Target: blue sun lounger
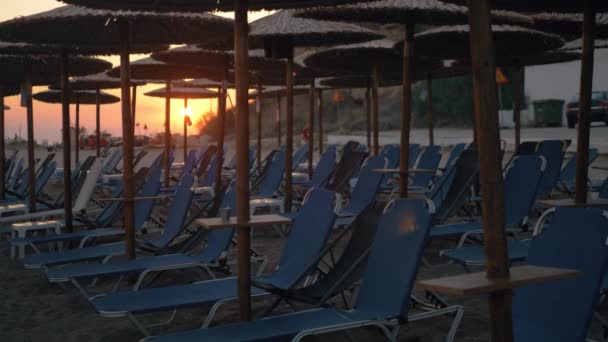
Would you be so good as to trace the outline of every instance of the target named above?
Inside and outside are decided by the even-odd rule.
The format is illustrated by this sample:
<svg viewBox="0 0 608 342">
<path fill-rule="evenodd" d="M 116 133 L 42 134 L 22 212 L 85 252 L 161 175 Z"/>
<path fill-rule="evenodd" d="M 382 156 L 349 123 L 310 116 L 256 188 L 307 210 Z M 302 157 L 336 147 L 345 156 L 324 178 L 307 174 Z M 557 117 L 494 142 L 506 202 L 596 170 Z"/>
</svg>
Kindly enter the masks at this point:
<svg viewBox="0 0 608 342">
<path fill-rule="evenodd" d="M 253 279 L 255 286 L 251 289 L 252 296 L 259 296 L 268 294 L 263 288 L 282 288 L 289 289 L 300 283 L 314 268 L 314 264 L 325 245 L 330 234 L 335 216 L 333 209 L 334 193 L 321 189 L 313 189 L 309 198 L 293 222 L 291 231 L 284 246 L 282 255 L 275 272 L 267 276 L 260 276 Z M 96 311 L 104 317 L 121 317 L 128 316 L 131 320 L 145 335 L 149 335 L 148 329 L 136 319 L 135 315 L 144 313 L 176 310 L 182 308 L 202 306 L 213 306 L 205 324 L 209 323 L 215 311 L 222 305 L 237 298 L 237 278 L 224 278 L 185 285 L 157 288 L 151 288 L 113 294 L 97 296 L 90 299 L 90 303 Z"/>
<path fill-rule="evenodd" d="M 440 146 L 434 145 L 430 145 L 425 148 L 420 157 L 417 163 L 416 167 L 417 169 L 428 170 L 436 171 L 441 160 L 442 156 L 440 150 Z M 410 180 L 409 188 L 414 189 L 428 189 L 432 182 L 435 176 L 435 173 L 431 173 L 423 172 L 417 173 L 413 172 L 410 176 Z"/>
<path fill-rule="evenodd" d="M 402 199 L 392 203 L 380 220 L 376 237 L 373 243 L 355 308 L 350 311 L 331 307 L 308 310 L 245 322 L 148 338 L 146 341 L 255 341 L 286 340 L 299 341 L 306 336 L 315 335 L 363 327 L 377 327 L 389 341 L 397 341 L 396 335 L 401 324 L 425 318 L 426 314 L 408 317 L 411 293 L 429 230 L 430 216 L 424 200 Z M 448 341 L 455 334 L 455 330 L 462 315 L 462 307 L 455 306 L 443 309 L 446 313 L 454 313 L 456 317 L 448 334 Z M 433 311 L 433 316 L 437 315 L 437 311 Z M 394 260 L 400 260 L 395 265 Z M 386 267 L 390 264 L 390 270 Z"/>
<path fill-rule="evenodd" d="M 88 298 L 90 297 L 84 287 L 78 282 L 83 279 L 117 276 L 123 277 L 128 274 L 139 274 L 139 279 L 136 283 L 141 283 L 149 273 L 182 268 L 200 267 L 215 279 L 215 275 L 209 266 L 214 262 L 225 256 L 234 236 L 234 228 L 210 230 L 206 236 L 206 244 L 197 254 L 180 253 L 145 257 L 134 260 L 129 260 L 100 264 L 84 264 L 68 266 L 61 268 L 48 270 L 47 275 L 50 282 L 57 283 L 62 283 L 70 281 Z M 227 190 L 222 202 L 222 208 L 235 208 L 236 204 L 235 183 L 233 182 Z M 261 271 L 266 258 L 256 258 L 262 261 Z"/>
<path fill-rule="evenodd" d="M 162 253 L 184 229 L 184 223 L 192 202 L 192 191 L 193 177 L 188 174 L 183 176 L 176 190 L 176 194 L 170 208 L 162 235 L 157 240 L 137 241 L 137 248 L 151 253 Z M 117 243 L 105 244 L 92 247 L 80 248 L 56 252 L 52 252 L 37 254 L 26 256 L 23 260 L 25 267 L 32 268 L 51 267 L 71 263 L 98 260 L 106 260 L 117 255 L 121 255 L 125 253 L 125 246 L 123 241 Z M 149 214 L 144 218 L 136 216 L 135 227 L 141 226 L 149 218 Z M 139 203 L 148 201 L 138 201 Z"/>
<path fill-rule="evenodd" d="M 551 196 L 552 191 L 557 185 L 560 175 L 565 152 L 568 145 L 565 141 L 559 140 L 546 140 L 541 142 L 536 154 L 545 158 L 546 165 L 545 166 L 545 170 L 539 184 L 538 189 L 537 198 L 547 198 Z"/>
<path fill-rule="evenodd" d="M 557 186 L 558 190 L 562 191 L 571 195 L 575 187 L 576 165 L 576 156 L 574 156 L 568 160 L 568 161 L 561 171 Z M 595 160 L 599 155 L 598 150 L 594 148 L 590 148 L 589 150 L 588 165 L 590 166 Z"/>
<path fill-rule="evenodd" d="M 36 246 L 45 243 L 52 243 L 70 241 L 79 241 L 79 248 L 83 247 L 92 239 L 96 238 L 123 235 L 125 232 L 123 228 L 108 228 L 117 215 L 119 215 L 122 208 L 122 202 L 113 202 L 104 208 L 90 227 L 95 229 L 82 230 L 77 232 L 54 235 L 48 235 L 11 239 L 10 244 L 15 246 L 22 245 L 28 245 L 33 248 L 36 252 L 40 253 Z M 158 166 L 153 166 L 150 170 L 148 175 L 139 194 L 142 197 L 154 197 L 158 195 L 161 186 L 160 181 L 161 171 Z M 136 229 L 140 230 L 152 211 L 153 205 L 153 201 L 138 201 L 135 206 L 135 215 Z M 114 192 L 114 199 L 122 195 L 122 185 L 118 185 Z M 83 219 L 78 218 L 79 221 Z"/>
<path fill-rule="evenodd" d="M 322 154 L 314 170 L 312 178 L 310 180 L 294 180 L 293 184 L 296 185 L 307 188 L 316 187 L 323 187 L 328 183 L 329 179 L 336 167 L 337 163 L 337 152 L 329 150 Z"/>
<path fill-rule="evenodd" d="M 543 174 L 544 168 L 544 163 L 543 158 L 535 155 L 522 155 L 514 158 L 505 173 L 504 186 L 506 225 L 506 229 L 513 229 L 521 226 L 526 223 L 529 214 L 535 203 L 538 185 Z M 458 237 L 470 231 L 477 231 L 482 230 L 482 226 L 480 222 L 465 222 L 461 223 L 447 224 L 433 226 L 430 233 L 431 238 Z"/>
</svg>

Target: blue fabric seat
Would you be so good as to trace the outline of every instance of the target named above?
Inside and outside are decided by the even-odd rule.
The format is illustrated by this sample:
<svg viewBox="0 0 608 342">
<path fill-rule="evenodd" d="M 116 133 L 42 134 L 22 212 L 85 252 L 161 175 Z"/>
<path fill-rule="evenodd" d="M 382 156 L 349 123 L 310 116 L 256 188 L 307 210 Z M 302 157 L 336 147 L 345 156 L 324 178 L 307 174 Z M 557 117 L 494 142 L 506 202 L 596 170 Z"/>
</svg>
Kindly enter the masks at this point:
<svg viewBox="0 0 608 342">
<path fill-rule="evenodd" d="M 375 240 L 372 246 L 370 256 L 356 304 L 354 310 L 344 310 L 333 308 L 314 309 L 247 322 L 226 325 L 207 329 L 182 332 L 149 338 L 148 341 L 197 341 L 206 340 L 229 341 L 264 341 L 295 338 L 296 340 L 308 334 L 343 330 L 365 326 L 377 326 L 389 339 L 394 340 L 392 336 L 394 327 L 407 320 L 410 294 L 414 282 L 430 223 L 430 217 L 423 200 L 402 199 L 394 202 L 392 207 L 381 218 Z M 386 266 L 392 260 L 400 260 L 396 268 L 387 273 Z"/>
<path fill-rule="evenodd" d="M 331 231 L 335 217 L 333 210 L 334 193 L 320 189 L 314 189 L 309 198 L 300 211 L 302 214 L 295 219 L 276 270 L 273 274 L 254 278 L 254 286 L 251 292 L 258 295 L 267 293 L 262 288 L 291 288 L 300 282 L 309 272 L 313 270 L 319 254 L 325 245 Z M 219 280 L 207 281 L 190 285 L 151 289 L 94 297 L 90 301 L 96 311 L 107 317 L 121 316 L 127 313 L 133 314 L 195 306 L 211 305 L 221 300 L 236 298 L 237 278 L 225 278 Z"/>
<path fill-rule="evenodd" d="M 441 160 L 440 146 L 434 145 L 426 146 L 419 159 L 415 168 L 425 170 L 429 170 L 436 171 Z M 420 172 L 422 173 L 413 173 L 410 177 L 410 182 L 409 186 L 414 189 L 424 188 L 428 188 L 431 184 L 435 175 L 434 173 Z"/>
<path fill-rule="evenodd" d="M 186 174 L 182 179 L 178 185 L 174 199 L 171 205 L 167 219 L 165 223 L 163 232 L 158 239 L 145 241 L 137 241 L 137 248 L 153 252 L 156 250 L 161 251 L 165 248 L 181 233 L 184 228 L 184 224 L 192 201 L 192 191 L 193 179 L 192 175 Z M 100 245 L 92 247 L 80 248 L 69 250 L 36 254 L 27 256 L 23 259 L 24 265 L 31 268 L 45 267 L 77 262 L 102 259 L 107 256 L 124 254 L 125 250 L 125 244 L 120 242 L 106 245 Z M 141 227 L 148 219 L 152 210 L 151 200 L 137 201 L 136 206 L 141 205 L 147 210 L 135 211 L 141 215 L 135 215 L 134 227 Z"/>
</svg>

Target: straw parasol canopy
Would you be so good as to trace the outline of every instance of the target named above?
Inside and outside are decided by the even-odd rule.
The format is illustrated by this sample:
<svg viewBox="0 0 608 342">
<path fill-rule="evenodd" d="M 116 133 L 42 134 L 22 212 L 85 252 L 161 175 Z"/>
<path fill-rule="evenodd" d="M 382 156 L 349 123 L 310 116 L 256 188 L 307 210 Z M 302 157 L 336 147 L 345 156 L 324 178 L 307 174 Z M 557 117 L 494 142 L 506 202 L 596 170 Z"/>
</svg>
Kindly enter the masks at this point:
<svg viewBox="0 0 608 342">
<path fill-rule="evenodd" d="M 206 49 L 193 45 L 188 45 L 161 52 L 151 54 L 152 58 L 166 63 L 194 65 L 206 68 L 224 67 L 225 63 L 228 62 L 227 68 L 234 69 L 234 51 L 230 50 L 218 50 Z M 253 49 L 249 51 L 248 63 L 250 70 L 274 70 L 284 68 L 286 64 L 284 60 L 266 58 L 263 49 Z"/>
<path fill-rule="evenodd" d="M 567 51 L 577 50 L 581 50 L 582 48 L 582 41 L 581 39 L 577 39 L 566 43 L 560 50 Z M 608 48 L 608 40 L 596 40 L 595 39 L 594 44 L 595 49 L 603 49 Z"/>
<path fill-rule="evenodd" d="M 463 24 L 467 22 L 467 8 L 460 5 L 450 4 L 435 0 L 383 0 L 381 1 L 370 1 L 357 4 L 353 4 L 331 7 L 320 7 L 296 12 L 297 17 L 327 20 L 334 20 L 356 22 L 399 23 L 403 24 L 414 21 L 418 24 L 440 25 L 452 25 Z M 529 26 L 533 24 L 531 18 L 514 12 L 494 11 L 492 21 L 496 23 L 500 23 Z"/>
<path fill-rule="evenodd" d="M 218 92 L 198 87 L 184 87 L 174 86 L 171 87 L 170 96 L 173 99 L 205 99 L 216 98 L 219 96 Z M 168 95 L 166 87 L 162 87 L 145 93 L 144 95 L 154 97 L 164 98 Z"/>
<path fill-rule="evenodd" d="M 110 76 L 105 72 L 101 72 L 96 74 L 70 78 L 70 90 L 78 91 L 83 90 L 110 89 L 116 89 L 120 88 L 120 81 L 117 79 Z M 131 80 L 131 84 L 138 86 L 144 85 L 147 83 L 142 80 Z M 48 87 L 52 90 L 61 90 L 61 84 L 54 84 Z"/>
<path fill-rule="evenodd" d="M 320 80 L 320 84 L 327 87 L 340 89 L 345 88 L 367 88 L 370 84 L 370 77 L 362 75 L 349 75 L 343 76 L 325 78 Z M 378 75 L 378 87 L 386 87 L 401 86 L 402 82 L 401 75 L 397 73 L 382 73 Z"/>
<path fill-rule="evenodd" d="M 542 31 L 557 33 L 557 34 L 569 36 L 580 36 L 582 33 L 584 18 L 583 14 L 579 13 L 539 13 L 532 15 L 534 27 Z M 595 35 L 600 38 L 608 38 L 608 13 L 597 13 L 596 16 L 595 31 Z"/>
<path fill-rule="evenodd" d="M 131 78 L 145 80 L 149 83 L 164 83 L 168 80 L 178 80 L 188 78 L 195 78 L 206 77 L 216 72 L 205 70 L 195 66 L 179 64 L 169 64 L 147 57 L 130 63 Z M 108 71 L 108 75 L 116 78 L 120 77 L 120 68 L 116 67 Z"/>
<path fill-rule="evenodd" d="M 0 88 L 2 91 L 2 95 L 5 97 L 19 95 L 21 92 L 21 88 L 19 85 L 15 84 L 0 84 Z"/>
<path fill-rule="evenodd" d="M 367 41 L 382 38 L 382 35 L 357 25 L 300 18 L 294 17 L 294 10 L 283 10 L 262 18 L 255 21 L 250 24 L 250 43 L 254 46 L 259 46 L 263 45 L 264 41 L 270 39 L 289 40 L 292 46 L 308 46 L 331 45 L 343 43 L 353 43 Z"/>
<path fill-rule="evenodd" d="M 521 27 L 506 25 L 493 25 L 492 30 L 495 42 L 496 56 L 531 55 L 545 51 L 557 49 L 563 46 L 564 42 L 559 36 L 531 29 Z M 417 43 L 416 52 L 421 55 L 436 57 L 451 58 L 469 58 L 470 54 L 470 48 L 469 25 L 458 25 L 456 26 L 447 26 L 434 28 L 420 33 L 415 36 Z M 400 42 L 396 44 L 396 48 L 401 48 L 404 42 Z"/>
<path fill-rule="evenodd" d="M 173 0 L 158 0 L 152 1 L 130 0 L 60 0 L 64 2 L 95 8 L 129 9 L 138 10 L 148 10 L 152 8 L 159 11 L 189 10 L 196 11 L 211 11 L 215 10 L 224 11 L 230 11 L 234 10 L 234 1 L 230 0 L 181 0 L 177 2 Z M 353 0 L 251 0 L 249 3 L 249 10 L 265 10 L 295 8 L 303 8 L 324 5 L 333 5 L 353 2 Z"/>
<path fill-rule="evenodd" d="M 88 104 L 93 105 L 97 104 L 97 96 L 95 91 L 71 91 L 69 101 L 71 103 Z M 33 98 L 36 100 L 47 103 L 60 104 L 61 102 L 61 91 L 53 90 L 48 90 L 33 94 Z M 99 92 L 99 104 L 111 104 L 120 102 L 120 98 L 111 94 L 104 92 Z"/>
<path fill-rule="evenodd" d="M 220 40 L 229 38 L 232 34 L 233 28 L 232 20 L 207 13 L 193 13 L 179 12 L 161 13 L 153 12 L 97 10 L 71 5 L 67 5 L 48 11 L 24 17 L 20 17 L 0 23 L 0 39 L 11 41 L 61 45 L 64 48 L 68 48 L 70 52 L 80 54 L 118 54 L 120 50 L 120 34 L 117 22 L 123 20 L 131 22 L 131 40 L 130 53 L 140 53 L 163 50 L 169 47 L 165 44 L 199 42 L 206 40 Z"/>
<path fill-rule="evenodd" d="M 13 55 L 0 55 L 0 67 L 3 83 L 18 83 L 24 81 L 24 75 L 31 66 L 32 85 L 46 85 L 57 82 L 59 78 L 58 72 L 60 64 L 60 59 L 54 55 L 32 55 L 17 54 Z M 77 56 L 69 58 L 68 67 L 68 75 L 78 76 L 92 74 L 104 71 L 108 69 L 112 66 L 109 62 L 94 58 Z"/>
<path fill-rule="evenodd" d="M 206 78 L 198 78 L 193 80 L 185 81 L 177 81 L 172 84 L 176 87 L 187 87 L 208 88 L 219 88 L 224 86 L 224 81 L 218 81 Z M 233 88 L 234 84 L 227 81 L 225 85 L 228 88 Z"/>
<path fill-rule="evenodd" d="M 583 10 L 585 2 L 589 3 L 593 7 L 598 11 L 608 11 L 608 3 L 604 0 L 575 1 L 569 0 L 500 0 L 490 0 L 493 8 L 527 12 L 541 12 L 545 11 L 564 12 L 578 12 Z M 447 3 L 455 3 L 457 4 L 466 5 L 466 0 L 441 0 Z"/>
<path fill-rule="evenodd" d="M 394 48 L 395 42 L 387 39 L 382 39 L 361 43 L 337 46 L 328 48 L 307 56 L 304 60 L 305 65 L 315 70 L 331 70 L 340 75 L 349 74 L 368 74 L 372 72 L 372 66 L 376 65 L 379 73 L 400 73 L 402 66 L 402 58 L 398 52 Z M 433 70 L 441 67 L 442 61 L 425 58 L 414 60 L 416 70 Z"/>
<path fill-rule="evenodd" d="M 263 88 L 261 95 L 262 98 L 275 98 L 278 96 L 286 96 L 286 86 L 270 86 Z M 310 91 L 310 86 L 306 85 L 295 85 L 293 89 L 294 96 L 303 95 L 308 95 Z M 253 90 L 255 91 L 250 92 L 250 98 L 258 98 L 258 90 Z M 325 87 L 321 87 L 322 90 Z"/>
</svg>

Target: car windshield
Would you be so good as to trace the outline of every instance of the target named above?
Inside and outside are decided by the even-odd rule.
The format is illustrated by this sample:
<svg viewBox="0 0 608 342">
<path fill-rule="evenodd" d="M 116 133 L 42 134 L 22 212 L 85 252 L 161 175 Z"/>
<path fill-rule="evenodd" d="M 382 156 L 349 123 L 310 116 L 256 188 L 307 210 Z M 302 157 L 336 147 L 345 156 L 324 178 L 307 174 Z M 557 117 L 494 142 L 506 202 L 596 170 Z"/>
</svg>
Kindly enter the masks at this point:
<svg viewBox="0 0 608 342">
<path fill-rule="evenodd" d="M 592 99 L 595 100 L 602 100 L 606 98 L 606 92 L 593 92 L 592 95 Z"/>
</svg>

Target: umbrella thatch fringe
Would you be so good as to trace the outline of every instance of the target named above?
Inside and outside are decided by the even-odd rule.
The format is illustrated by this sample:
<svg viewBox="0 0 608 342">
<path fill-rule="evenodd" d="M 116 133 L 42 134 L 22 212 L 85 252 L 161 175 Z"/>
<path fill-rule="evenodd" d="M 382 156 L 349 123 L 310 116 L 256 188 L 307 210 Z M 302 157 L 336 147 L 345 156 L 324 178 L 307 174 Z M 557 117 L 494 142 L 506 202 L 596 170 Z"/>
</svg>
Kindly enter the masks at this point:
<svg viewBox="0 0 608 342">
<path fill-rule="evenodd" d="M 89 104 L 97 104 L 97 95 L 95 91 L 70 91 L 70 103 L 75 103 L 77 102 L 84 105 Z M 61 103 L 62 92 L 55 90 L 48 90 L 31 95 L 34 99 L 42 102 L 49 103 L 57 104 Z M 99 104 L 110 104 L 120 102 L 120 98 L 105 92 L 99 92 Z"/>
</svg>

